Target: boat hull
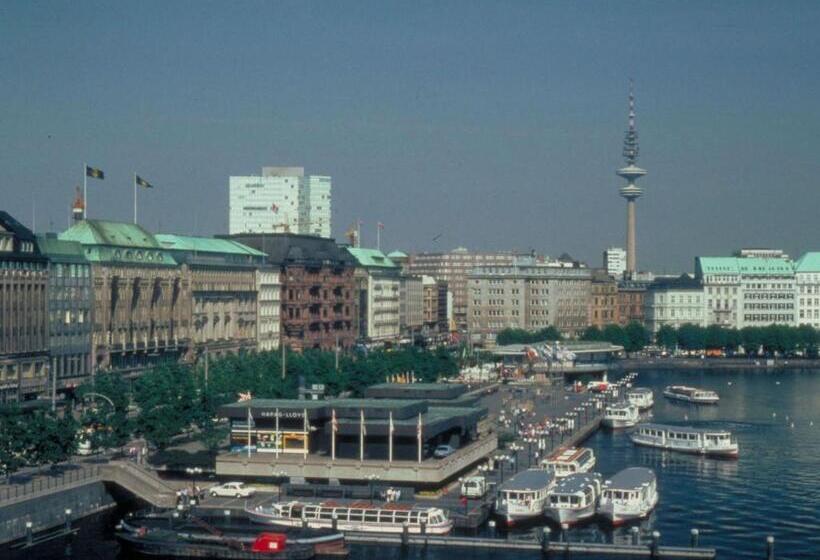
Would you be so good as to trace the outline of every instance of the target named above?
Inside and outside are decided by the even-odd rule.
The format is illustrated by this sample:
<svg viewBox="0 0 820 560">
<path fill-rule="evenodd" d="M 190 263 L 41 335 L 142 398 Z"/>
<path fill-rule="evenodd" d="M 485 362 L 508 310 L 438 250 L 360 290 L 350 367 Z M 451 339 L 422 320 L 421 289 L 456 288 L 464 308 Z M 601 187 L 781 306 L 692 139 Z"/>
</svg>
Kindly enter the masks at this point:
<svg viewBox="0 0 820 560">
<path fill-rule="evenodd" d="M 633 427 L 637 425 L 640 419 L 633 419 L 609 418 L 605 418 L 601 420 L 603 426 L 611 429 L 621 429 L 626 428 Z"/>
<path fill-rule="evenodd" d="M 306 527 L 314 529 L 320 529 L 333 528 L 333 520 L 290 518 L 279 517 L 253 510 L 246 510 L 248 517 L 256 523 L 284 527 Z M 396 523 L 386 524 L 344 521 L 338 520 L 336 524 L 336 530 L 347 532 L 376 533 L 403 533 L 403 524 Z M 425 526 L 424 534 L 433 535 L 446 535 L 452 530 L 453 522 L 449 520 L 445 523 Z M 421 526 L 417 524 L 408 524 L 408 530 L 409 534 L 422 534 Z"/>
<path fill-rule="evenodd" d="M 594 503 L 582 508 L 573 509 L 569 508 L 553 508 L 549 507 L 545 509 L 545 514 L 547 518 L 560 525 L 567 525 L 572 526 L 583 522 L 592 518 L 596 513 L 595 505 Z"/>
<path fill-rule="evenodd" d="M 641 507 L 630 508 L 626 508 L 610 503 L 602 504 L 598 509 L 598 513 L 608 521 L 613 526 L 619 526 L 634 521 L 645 519 L 657 505 L 657 495 L 652 502 Z"/>
<path fill-rule="evenodd" d="M 640 438 L 632 437 L 632 442 L 636 445 L 664 450 L 697 455 L 720 458 L 736 459 L 739 455 L 739 446 L 735 444 L 729 447 L 716 449 L 712 448 L 694 447 L 676 447 L 646 440 Z"/>
<path fill-rule="evenodd" d="M 122 547 L 131 554 L 146 557 L 160 557 L 225 559 L 240 560 L 250 559 L 271 558 L 272 555 L 268 553 L 254 552 L 250 550 L 238 550 L 225 545 L 190 542 L 177 542 L 147 537 L 141 537 L 130 533 L 120 532 L 115 535 Z M 317 556 L 317 551 L 311 545 L 289 545 L 275 555 L 276 559 L 293 560 L 309 560 Z"/>
<path fill-rule="evenodd" d="M 687 395 L 666 391 L 662 394 L 668 399 L 675 400 L 692 404 L 714 405 L 719 403 L 719 397 L 714 397 L 710 398 L 706 397 L 691 397 Z"/>
</svg>

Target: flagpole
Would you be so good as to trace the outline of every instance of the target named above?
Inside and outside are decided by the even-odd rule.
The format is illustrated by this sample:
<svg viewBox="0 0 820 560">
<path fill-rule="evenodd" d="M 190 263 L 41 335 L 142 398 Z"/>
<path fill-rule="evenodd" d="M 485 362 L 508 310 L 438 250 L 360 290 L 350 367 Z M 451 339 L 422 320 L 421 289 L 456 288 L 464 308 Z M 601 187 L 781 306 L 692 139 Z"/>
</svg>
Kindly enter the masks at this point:
<svg viewBox="0 0 820 560">
<path fill-rule="evenodd" d="M 377 250 L 380 250 L 380 240 L 381 222 L 377 223 Z"/>
<path fill-rule="evenodd" d="M 393 460 L 393 430 L 394 432 L 393 416 L 392 409 L 389 413 L 389 456 L 388 460 L 391 464 Z"/>
<path fill-rule="evenodd" d="M 279 421 L 280 412 L 279 414 L 279 408 L 276 408 L 275 413 L 275 448 L 276 456 L 278 459 L 280 450 L 281 440 Z"/>
<path fill-rule="evenodd" d="M 309 444 L 308 440 L 310 428 L 309 426 L 308 413 L 306 408 L 304 408 L 303 411 L 304 420 L 304 424 L 303 428 L 305 432 L 304 443 L 303 448 L 304 446 L 304 455 L 307 456 L 309 451 Z"/>
<path fill-rule="evenodd" d="M 363 409 L 360 409 L 360 461 L 364 461 L 364 414 Z"/>
<path fill-rule="evenodd" d="M 332 434 L 331 448 L 332 456 L 332 461 L 335 461 L 336 455 L 336 441 L 337 421 L 336 412 L 333 408 L 332 415 L 332 424 L 331 428 Z"/>
<path fill-rule="evenodd" d="M 421 464 L 422 460 L 422 415 L 419 411 L 417 428 L 418 450 L 418 463 Z"/>
<path fill-rule="evenodd" d="M 134 224 L 136 225 L 138 220 L 137 219 L 137 175 L 138 174 L 134 173 L 134 186 L 133 184 L 134 192 Z"/>
<path fill-rule="evenodd" d="M 88 219 L 88 215 L 87 192 L 87 163 L 83 162 L 83 198 L 84 210 L 83 215 L 84 219 Z"/>
<path fill-rule="evenodd" d="M 357 248 L 361 248 L 361 226 L 362 224 L 360 219 L 357 219 L 357 235 L 356 244 Z"/>
<path fill-rule="evenodd" d="M 251 412 L 250 401 L 248 404 L 247 433 L 247 450 L 248 448 L 247 455 L 249 459 L 251 456 L 251 423 L 252 417 Z"/>
</svg>

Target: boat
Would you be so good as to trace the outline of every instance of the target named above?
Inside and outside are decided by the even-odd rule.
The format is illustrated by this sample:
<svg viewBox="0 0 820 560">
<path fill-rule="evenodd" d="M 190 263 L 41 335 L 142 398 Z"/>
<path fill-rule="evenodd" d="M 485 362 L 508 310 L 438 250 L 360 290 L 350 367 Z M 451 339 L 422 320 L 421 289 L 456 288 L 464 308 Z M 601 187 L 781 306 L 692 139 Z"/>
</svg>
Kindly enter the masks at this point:
<svg viewBox="0 0 820 560">
<path fill-rule="evenodd" d="M 401 533 L 406 525 L 409 533 L 414 534 L 445 535 L 452 530 L 453 523 L 443 509 L 435 507 L 423 507 L 392 502 L 382 504 L 366 501 L 339 502 L 331 500 L 318 503 L 296 501 L 263 503 L 253 507 L 247 507 L 245 511 L 252 520 L 259 523 L 288 527 L 332 528 L 334 524 L 339 531 L 375 533 Z"/>
<path fill-rule="evenodd" d="M 665 387 L 663 394 L 666 398 L 698 404 L 717 404 L 719 400 L 719 395 L 714 391 L 685 386 L 675 385 Z"/>
<path fill-rule="evenodd" d="M 635 426 L 640 421 L 640 416 L 638 407 L 627 402 L 621 402 L 607 406 L 602 417 L 602 424 L 606 427 L 615 429 Z"/>
<path fill-rule="evenodd" d="M 645 518 L 656 505 L 658 500 L 657 483 L 655 473 L 650 469 L 639 467 L 630 467 L 619 472 L 609 480 L 604 482 L 598 507 L 598 513 L 604 517 L 613 525 L 617 526 L 629 521 Z"/>
<path fill-rule="evenodd" d="M 548 501 L 544 511 L 546 516 L 561 525 L 573 525 L 595 516 L 597 503 L 601 493 L 601 475 L 597 473 L 578 473 L 569 475 L 559 480 L 556 486 L 550 491 Z"/>
<path fill-rule="evenodd" d="M 736 458 L 739 453 L 739 447 L 731 432 L 726 430 L 677 426 L 649 423 L 639 425 L 637 430 L 629 436 L 635 444 L 668 450 L 710 456 Z"/>
<path fill-rule="evenodd" d="M 528 520 L 542 517 L 547 500 L 549 491 L 554 487 L 556 479 L 552 473 L 541 469 L 528 469 L 515 475 L 499 487 L 495 505 L 495 513 L 509 526 Z"/>
<path fill-rule="evenodd" d="M 234 559 L 254 559 L 275 557 L 284 560 L 309 560 L 317 557 L 346 557 L 349 551 L 345 545 L 344 536 L 341 532 L 331 530 L 295 529 L 273 532 L 260 532 L 236 522 L 232 526 L 229 520 L 186 512 L 179 518 L 179 512 L 169 511 L 126 516 L 116 527 L 115 536 L 128 555 L 155 557 Z"/>
<path fill-rule="evenodd" d="M 629 389 L 626 394 L 626 398 L 628 402 L 638 407 L 639 411 L 647 410 L 653 407 L 654 403 L 654 394 L 651 389 L 643 387 Z"/>
<path fill-rule="evenodd" d="M 593 469 L 596 463 L 596 459 L 593 450 L 589 448 L 560 448 L 548 456 L 541 462 L 542 468 L 552 473 L 557 478 L 561 478 L 572 474 L 589 472 Z"/>
</svg>

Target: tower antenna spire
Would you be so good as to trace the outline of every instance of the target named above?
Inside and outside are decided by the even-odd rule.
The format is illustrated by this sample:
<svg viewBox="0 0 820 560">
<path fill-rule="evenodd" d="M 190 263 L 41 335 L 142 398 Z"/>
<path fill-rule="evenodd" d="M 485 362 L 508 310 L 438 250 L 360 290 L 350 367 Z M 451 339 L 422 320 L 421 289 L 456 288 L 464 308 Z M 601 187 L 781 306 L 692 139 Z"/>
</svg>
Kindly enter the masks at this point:
<svg viewBox="0 0 820 560">
<path fill-rule="evenodd" d="M 634 89 L 634 82 L 630 77 L 629 81 L 628 110 L 628 128 L 625 134 L 623 152 L 623 156 L 628 166 L 633 165 L 637 162 L 639 153 L 638 134 L 636 126 L 635 100 Z"/>
<path fill-rule="evenodd" d="M 632 78 L 629 82 L 628 110 L 628 127 L 625 135 L 623 147 L 623 156 L 627 166 L 618 170 L 617 174 L 626 180 L 627 184 L 619 189 L 619 194 L 627 200 L 627 263 L 626 272 L 629 277 L 633 276 L 636 272 L 636 215 L 635 202 L 643 193 L 643 189 L 636 184 L 637 180 L 644 176 L 647 172 L 636 165 L 639 153 L 638 134 L 636 126 L 634 86 Z"/>
</svg>

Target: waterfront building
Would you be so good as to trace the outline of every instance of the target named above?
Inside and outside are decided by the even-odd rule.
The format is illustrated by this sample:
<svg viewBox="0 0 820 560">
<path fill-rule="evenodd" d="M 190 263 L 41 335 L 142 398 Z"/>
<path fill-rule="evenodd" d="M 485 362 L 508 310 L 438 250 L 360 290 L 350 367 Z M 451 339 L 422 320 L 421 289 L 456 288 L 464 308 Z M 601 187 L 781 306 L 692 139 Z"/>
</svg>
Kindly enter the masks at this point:
<svg viewBox="0 0 820 560">
<path fill-rule="evenodd" d="M 695 257 L 696 277 L 704 287 L 705 323 L 740 329 L 749 326 L 766 326 L 772 324 L 795 325 L 797 315 L 795 273 L 794 263 L 781 255 L 775 256 Z"/>
<path fill-rule="evenodd" d="M 592 274 L 590 289 L 588 324 L 600 328 L 610 324 L 617 324 L 619 320 L 618 291 L 618 281 L 605 270 L 594 270 Z"/>
<path fill-rule="evenodd" d="M 417 334 L 421 333 L 424 322 L 424 295 L 423 280 L 421 276 L 402 274 L 400 277 L 400 325 L 402 335 L 411 337 Z"/>
<path fill-rule="evenodd" d="M 625 279 L 618 282 L 618 290 L 617 294 L 618 308 L 618 313 L 617 317 L 619 325 L 624 326 L 632 322 L 644 323 L 644 296 L 650 281 L 646 280 Z"/>
<path fill-rule="evenodd" d="M 264 263 L 258 267 L 256 273 L 257 313 L 257 342 L 259 351 L 269 351 L 278 349 L 280 342 L 280 326 L 281 290 L 280 273 L 278 268 Z"/>
<path fill-rule="evenodd" d="M 45 392 L 49 379 L 48 354 L 48 310 L 47 288 L 48 276 L 46 259 L 40 252 L 35 235 L 9 214 L 0 209 L 0 403 L 30 400 Z"/>
<path fill-rule="evenodd" d="M 353 347 L 358 337 L 358 291 L 354 275 L 356 261 L 351 254 L 337 245 L 334 240 L 315 236 L 288 234 L 240 234 L 227 237 L 267 254 L 267 263 L 278 269 L 281 282 L 281 321 L 280 330 L 282 343 L 296 351 L 313 348 L 328 350 L 334 349 L 337 343 L 342 348 Z"/>
<path fill-rule="evenodd" d="M 167 234 L 155 234 L 158 244 L 170 253 L 186 274 L 190 288 L 192 313 L 189 333 L 193 351 L 199 356 L 206 350 L 213 356 L 256 350 L 258 346 L 257 331 L 258 304 L 257 299 L 257 277 L 266 257 L 264 253 L 232 240 Z"/>
<path fill-rule="evenodd" d="M 615 247 L 610 247 L 603 252 L 603 267 L 608 275 L 614 278 L 620 279 L 623 275 L 626 269 L 626 252 L 623 248 Z"/>
<path fill-rule="evenodd" d="M 420 253 L 411 255 L 408 260 L 406 271 L 411 274 L 432 276 L 433 278 L 447 282 L 448 288 L 452 294 L 452 318 L 457 328 L 464 330 L 467 326 L 467 305 L 468 301 L 467 278 L 468 273 L 476 267 L 495 266 L 511 266 L 516 255 L 512 252 L 473 252 L 461 247 L 447 253 Z"/>
<path fill-rule="evenodd" d="M 676 278 L 657 278 L 648 286 L 643 299 L 645 325 L 650 332 L 655 333 L 663 326 L 669 326 L 676 329 L 685 324 L 693 324 L 699 326 L 707 326 L 704 315 L 703 292 L 703 286 L 692 276 L 684 274 Z"/>
<path fill-rule="evenodd" d="M 488 266 L 475 268 L 468 276 L 470 295 L 468 303 L 469 331 L 476 342 L 494 343 L 496 333 L 507 328 L 536 330 L 549 326 L 554 326 L 566 335 L 579 334 L 588 324 L 588 307 L 591 285 L 591 271 L 580 263 L 567 261 L 541 262 L 532 257 L 519 257 L 511 266 Z"/>
<path fill-rule="evenodd" d="M 55 391 L 62 392 L 73 390 L 91 375 L 91 344 L 94 296 L 92 286 L 91 265 L 85 258 L 82 246 L 76 242 L 58 240 L 56 232 L 37 236 L 37 243 L 43 256 L 48 260 L 48 342 L 50 358 L 51 383 L 56 383 Z"/>
<path fill-rule="evenodd" d="M 487 416 L 486 408 L 471 405 L 469 399 L 464 399 L 466 387 L 459 385 L 422 384 L 418 389 L 411 388 L 398 397 L 318 400 L 253 399 L 223 406 L 218 413 L 230 421 L 230 446 L 245 448 L 242 453 L 224 453 L 217 456 L 216 469 L 219 476 L 273 477 L 277 474 L 314 480 L 339 480 L 365 482 L 378 478 L 382 482 L 402 483 L 418 487 L 438 487 L 478 462 L 497 447 L 496 434 L 479 432 L 479 422 Z M 440 444 L 451 445 L 458 450 L 445 461 L 432 458 L 433 450 Z M 250 442 L 251 453 L 245 451 Z"/>
<path fill-rule="evenodd" d="M 229 180 L 229 234 L 288 233 L 311 235 L 329 238 L 331 230 L 331 176 L 305 176 L 303 167 L 263 167 L 260 176 L 231 176 Z"/>
<path fill-rule="evenodd" d="M 449 317 L 448 310 L 451 299 L 447 281 L 437 280 L 433 276 L 422 275 L 423 303 L 423 330 L 427 336 L 438 333 L 447 333 L 449 329 Z"/>
<path fill-rule="evenodd" d="M 112 369 L 136 372 L 161 361 L 183 357 L 189 346 L 191 311 L 190 279 L 187 273 L 151 233 L 136 224 L 97 220 L 82 220 L 57 236 L 60 240 L 77 242 L 81 245 L 86 259 L 90 263 L 94 299 L 92 341 L 92 372 L 101 369 Z"/>
<path fill-rule="evenodd" d="M 626 199 L 627 203 L 626 267 L 626 274 L 631 275 L 637 271 L 636 260 L 636 201 L 643 193 L 643 189 L 637 185 L 636 181 L 646 175 L 647 171 L 636 165 L 639 153 L 638 134 L 635 119 L 635 99 L 630 80 L 628 129 L 625 134 L 623 150 L 623 156 L 627 165 L 616 172 L 627 181 L 627 185 L 621 188 L 619 192 L 620 196 Z"/>
<path fill-rule="evenodd" d="M 797 325 L 808 325 L 820 330 L 820 252 L 810 252 L 803 255 L 795 264 L 795 280 L 797 303 Z"/>
<path fill-rule="evenodd" d="M 387 256 L 394 264 L 398 266 L 403 274 L 408 274 L 408 268 L 409 256 L 405 253 L 401 251 L 397 250 L 389 253 Z"/>
<path fill-rule="evenodd" d="M 359 335 L 370 342 L 387 341 L 396 341 L 400 335 L 400 294 L 401 284 L 399 268 L 378 249 L 354 248 L 347 247 L 347 251 L 356 259 L 357 267 L 355 274 L 359 299 L 358 311 Z"/>
</svg>

